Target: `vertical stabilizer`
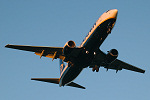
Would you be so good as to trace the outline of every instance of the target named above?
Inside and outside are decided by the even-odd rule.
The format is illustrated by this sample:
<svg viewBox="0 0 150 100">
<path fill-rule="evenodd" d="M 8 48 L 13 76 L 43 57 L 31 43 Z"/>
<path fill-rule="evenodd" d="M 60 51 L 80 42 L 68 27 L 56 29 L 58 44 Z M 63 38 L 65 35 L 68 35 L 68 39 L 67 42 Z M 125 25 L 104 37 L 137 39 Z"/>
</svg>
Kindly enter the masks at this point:
<svg viewBox="0 0 150 100">
<path fill-rule="evenodd" d="M 60 67 L 60 75 L 62 73 L 65 67 L 63 60 L 60 59 L 60 63 L 59 61 Z"/>
</svg>

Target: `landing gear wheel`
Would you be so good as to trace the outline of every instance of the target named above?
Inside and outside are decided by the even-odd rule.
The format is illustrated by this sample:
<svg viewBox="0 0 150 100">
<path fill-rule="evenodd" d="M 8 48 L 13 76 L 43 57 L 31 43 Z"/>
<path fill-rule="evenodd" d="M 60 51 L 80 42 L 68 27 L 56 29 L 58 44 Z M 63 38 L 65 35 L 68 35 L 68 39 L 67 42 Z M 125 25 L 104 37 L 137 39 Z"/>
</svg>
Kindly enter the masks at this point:
<svg viewBox="0 0 150 100">
<path fill-rule="evenodd" d="M 99 72 L 99 68 L 97 66 L 96 71 L 97 72 Z"/>
<path fill-rule="evenodd" d="M 93 66 L 92 71 L 94 72 L 96 70 Z"/>
</svg>

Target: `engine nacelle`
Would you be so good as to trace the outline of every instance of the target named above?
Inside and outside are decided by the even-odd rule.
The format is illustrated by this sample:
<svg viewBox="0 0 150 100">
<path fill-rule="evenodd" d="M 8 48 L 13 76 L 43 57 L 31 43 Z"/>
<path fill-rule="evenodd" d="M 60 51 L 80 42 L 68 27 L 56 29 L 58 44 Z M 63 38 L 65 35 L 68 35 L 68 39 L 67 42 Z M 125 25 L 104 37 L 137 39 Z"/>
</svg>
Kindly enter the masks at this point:
<svg viewBox="0 0 150 100">
<path fill-rule="evenodd" d="M 116 49 L 112 49 L 109 51 L 108 52 L 106 56 L 106 63 L 109 64 L 116 60 L 116 59 L 118 56 L 118 51 Z"/>
<path fill-rule="evenodd" d="M 72 48 L 75 48 L 76 46 L 75 42 L 71 40 L 67 42 L 66 43 L 63 49 L 63 53 L 64 55 L 68 55 L 72 52 Z"/>
</svg>

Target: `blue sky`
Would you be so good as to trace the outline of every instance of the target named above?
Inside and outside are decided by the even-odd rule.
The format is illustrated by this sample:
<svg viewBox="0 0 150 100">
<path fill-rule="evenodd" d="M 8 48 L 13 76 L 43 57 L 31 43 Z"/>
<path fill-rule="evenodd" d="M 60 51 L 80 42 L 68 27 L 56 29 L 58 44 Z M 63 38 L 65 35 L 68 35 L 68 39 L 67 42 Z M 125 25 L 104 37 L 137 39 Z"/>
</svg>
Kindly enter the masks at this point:
<svg viewBox="0 0 150 100">
<path fill-rule="evenodd" d="M 1 59 L 0 68 L 0 100 L 49 100 L 53 99 L 58 100 L 67 100 L 71 98 L 73 100 L 90 100 L 90 99 L 94 100 L 98 99 L 105 100 L 149 100 L 150 98 L 149 93 L 150 95 L 150 71 L 149 56 L 150 44 L 149 40 L 150 34 L 149 30 L 150 6 L 149 7 L 150 1 L 148 0 L 128 0 L 124 1 L 118 0 L 90 0 L 92 1 L 84 0 L 16 0 L 0 0 L 0 47 L 0 61 Z M 119 51 L 119 55 L 118 59 L 122 60 L 146 70 L 146 74 L 142 74 L 130 71 L 124 70 L 120 71 L 116 74 L 114 70 L 109 70 L 107 73 L 105 68 L 101 68 L 99 73 L 93 73 L 92 69 L 86 68 L 74 81 L 86 87 L 86 90 L 68 87 L 59 87 L 58 85 L 39 82 L 29 80 L 33 77 L 54 78 L 59 77 L 59 67 L 58 60 L 53 61 L 48 58 L 41 58 L 33 53 L 32 52 L 20 51 L 11 49 L 3 48 L 7 44 L 29 45 L 42 46 L 52 46 L 63 47 L 66 42 L 70 40 L 74 40 L 78 46 L 82 41 L 95 22 L 100 16 L 103 13 L 110 9 L 118 9 L 118 16 L 116 24 L 112 32 L 104 42 L 100 48 L 105 52 L 109 50 L 114 48 Z"/>
</svg>

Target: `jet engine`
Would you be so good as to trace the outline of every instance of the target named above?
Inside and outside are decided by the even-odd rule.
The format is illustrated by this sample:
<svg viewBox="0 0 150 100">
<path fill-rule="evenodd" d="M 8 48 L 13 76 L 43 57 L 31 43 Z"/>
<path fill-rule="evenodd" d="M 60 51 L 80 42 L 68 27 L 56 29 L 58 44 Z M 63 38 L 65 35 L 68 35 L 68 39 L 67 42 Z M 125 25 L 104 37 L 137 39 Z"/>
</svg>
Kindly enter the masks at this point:
<svg viewBox="0 0 150 100">
<path fill-rule="evenodd" d="M 75 48 L 76 46 L 75 42 L 71 40 L 67 42 L 66 43 L 63 49 L 63 53 L 64 55 L 68 55 L 72 52 L 72 48 Z"/>
<path fill-rule="evenodd" d="M 116 49 L 112 49 L 109 51 L 108 52 L 106 56 L 106 63 L 109 64 L 116 60 L 116 59 L 118 56 L 118 51 Z"/>
</svg>

